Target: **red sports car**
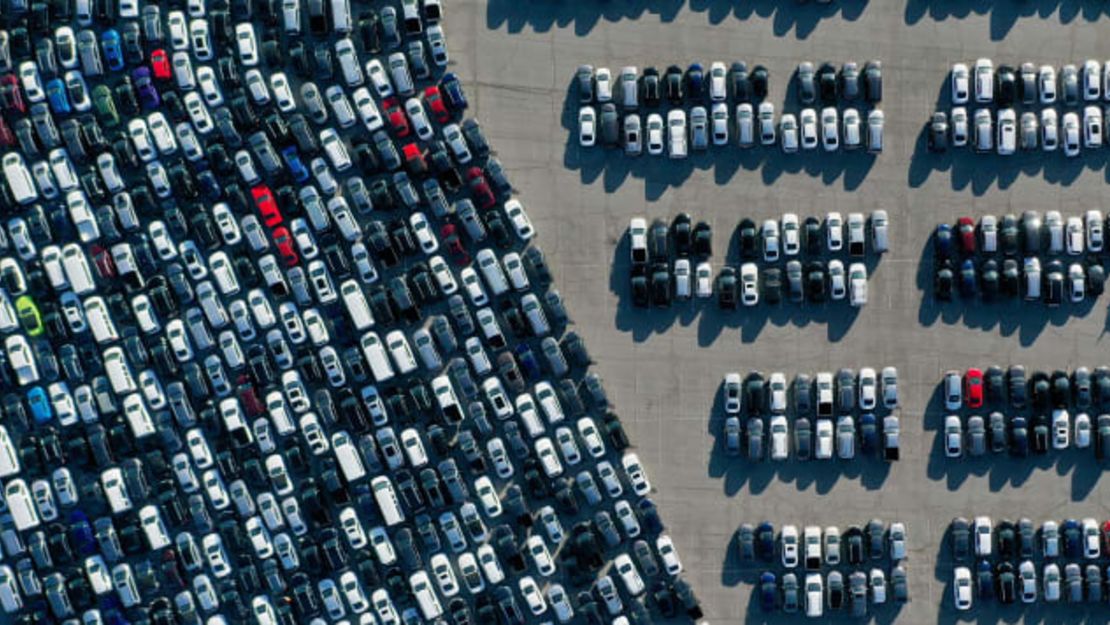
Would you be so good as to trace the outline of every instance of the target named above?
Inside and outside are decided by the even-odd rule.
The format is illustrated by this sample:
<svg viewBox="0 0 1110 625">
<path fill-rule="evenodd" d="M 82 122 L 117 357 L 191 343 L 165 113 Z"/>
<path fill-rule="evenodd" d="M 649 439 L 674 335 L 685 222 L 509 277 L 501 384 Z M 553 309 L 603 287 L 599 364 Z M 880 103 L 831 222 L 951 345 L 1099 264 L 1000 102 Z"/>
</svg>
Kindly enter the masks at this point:
<svg viewBox="0 0 1110 625">
<path fill-rule="evenodd" d="M 280 226 L 273 229 L 271 234 L 281 256 L 288 267 L 292 267 L 298 264 L 299 258 L 294 245 L 293 239 L 287 228 Z"/>
<path fill-rule="evenodd" d="M 278 207 L 268 186 L 263 184 L 255 186 L 251 190 L 252 196 L 254 200 L 265 225 L 271 228 L 280 224 L 283 222 L 283 217 Z"/>
<path fill-rule="evenodd" d="M 392 97 L 383 100 L 382 104 L 387 118 L 394 129 L 398 137 L 407 137 L 410 133 L 410 128 L 408 119 L 397 98 Z"/>
<path fill-rule="evenodd" d="M 482 171 L 479 167 L 470 167 L 466 175 L 469 187 L 472 194 L 480 207 L 484 209 L 491 208 L 496 204 L 496 200 L 491 188 Z"/>
<path fill-rule="evenodd" d="M 983 374 L 981 370 L 977 368 L 969 368 L 966 373 L 964 379 L 964 396 L 967 407 L 972 408 L 979 408 L 983 406 L 984 399 L 983 378 Z"/>
<path fill-rule="evenodd" d="M 432 116 L 441 124 L 448 123 L 450 114 L 445 102 L 437 86 L 430 86 L 424 90 L 424 99 L 427 107 L 431 112 Z"/>
<path fill-rule="evenodd" d="M 974 220 L 970 217 L 961 217 L 957 223 L 957 231 L 959 240 L 960 250 L 963 254 L 968 255 L 974 254 L 976 250 L 976 229 Z"/>
<path fill-rule="evenodd" d="M 171 66 L 168 55 L 164 49 L 158 48 L 151 53 L 151 66 L 155 79 L 162 80 L 168 80 L 172 78 L 172 73 Z"/>
</svg>

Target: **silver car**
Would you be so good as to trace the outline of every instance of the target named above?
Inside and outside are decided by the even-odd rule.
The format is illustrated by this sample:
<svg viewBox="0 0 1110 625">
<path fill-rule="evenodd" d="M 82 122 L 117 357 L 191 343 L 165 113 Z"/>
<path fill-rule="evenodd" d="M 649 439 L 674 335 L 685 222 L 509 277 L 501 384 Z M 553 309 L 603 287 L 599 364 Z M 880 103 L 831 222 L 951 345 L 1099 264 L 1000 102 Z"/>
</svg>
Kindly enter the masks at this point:
<svg viewBox="0 0 1110 625">
<path fill-rule="evenodd" d="M 691 147 L 695 150 L 707 150 L 709 143 L 709 125 L 708 114 L 704 106 L 696 106 L 691 109 L 690 114 L 690 125 Z"/>
<path fill-rule="evenodd" d="M 642 143 L 641 122 L 640 115 L 632 113 L 625 116 L 623 124 L 624 142 L 624 146 L 625 154 L 629 156 L 637 156 L 642 153 Z"/>
</svg>

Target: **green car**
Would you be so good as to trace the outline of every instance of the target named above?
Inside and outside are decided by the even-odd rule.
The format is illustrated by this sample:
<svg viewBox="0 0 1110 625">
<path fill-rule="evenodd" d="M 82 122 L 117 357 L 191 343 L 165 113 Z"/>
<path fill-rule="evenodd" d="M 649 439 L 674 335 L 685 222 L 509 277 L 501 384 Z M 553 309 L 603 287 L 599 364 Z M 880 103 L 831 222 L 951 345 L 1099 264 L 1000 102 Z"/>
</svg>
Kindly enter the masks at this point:
<svg viewBox="0 0 1110 625">
<path fill-rule="evenodd" d="M 92 98 L 96 112 L 103 125 L 110 127 L 117 125 L 120 119 L 114 99 L 110 88 L 105 85 L 99 85 L 92 90 Z"/>
<path fill-rule="evenodd" d="M 42 335 L 44 331 L 44 327 L 41 314 L 37 305 L 31 297 L 27 295 L 23 295 L 16 299 L 15 304 L 18 316 L 22 324 L 24 329 L 30 337 L 37 337 Z"/>
</svg>

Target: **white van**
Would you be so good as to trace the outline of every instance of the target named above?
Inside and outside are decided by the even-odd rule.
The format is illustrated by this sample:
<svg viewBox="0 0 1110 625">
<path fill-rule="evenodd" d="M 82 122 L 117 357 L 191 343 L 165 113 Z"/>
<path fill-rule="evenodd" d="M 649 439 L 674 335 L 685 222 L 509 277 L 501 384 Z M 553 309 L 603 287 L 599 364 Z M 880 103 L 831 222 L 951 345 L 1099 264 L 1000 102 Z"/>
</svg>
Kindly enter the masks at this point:
<svg viewBox="0 0 1110 625">
<path fill-rule="evenodd" d="M 375 322 L 369 305 L 359 283 L 354 279 L 349 279 L 340 284 L 340 292 L 347 312 L 357 330 L 362 331 L 374 326 Z"/>
<path fill-rule="evenodd" d="M 104 364 L 113 392 L 120 395 L 137 391 L 138 387 L 133 377 L 122 347 L 114 346 L 103 351 Z"/>
<path fill-rule="evenodd" d="M 19 457 L 11 438 L 5 426 L 0 425 L 0 478 L 6 478 L 19 473 L 21 469 L 19 461 Z"/>
<path fill-rule="evenodd" d="M 371 488 L 383 518 L 387 526 L 397 525 L 405 520 L 405 516 L 403 511 L 400 506 L 395 490 L 389 478 L 385 476 L 378 476 L 371 481 Z"/>
<path fill-rule="evenodd" d="M 350 435 L 345 431 L 337 431 L 331 437 L 331 444 L 343 475 L 349 484 L 365 477 L 367 472 L 356 448 L 352 443 Z"/>
<path fill-rule="evenodd" d="M 40 518 L 29 488 L 23 479 L 17 478 L 8 483 L 4 489 L 4 497 L 10 514 L 17 530 L 22 531 L 36 527 L 40 524 Z"/>
<path fill-rule="evenodd" d="M 66 289 L 69 285 L 65 270 L 62 264 L 62 256 L 61 247 L 56 245 L 47 245 L 41 251 L 40 258 L 42 265 L 53 288 L 58 291 Z"/>
<path fill-rule="evenodd" d="M 121 469 L 114 467 L 101 472 L 101 485 L 108 499 L 109 504 L 113 514 L 119 514 L 127 511 L 132 508 L 132 501 L 127 491 L 127 488 L 124 482 Z"/>
<path fill-rule="evenodd" d="M 353 31 L 353 24 L 350 0 L 331 0 L 331 12 L 334 31 L 335 30 L 340 33 L 347 33 Z"/>
<path fill-rule="evenodd" d="M 380 338 L 375 332 L 367 332 L 362 338 L 360 344 L 364 355 L 370 367 L 376 382 L 381 383 L 387 381 L 392 378 L 395 374 Z"/>
<path fill-rule="evenodd" d="M 94 338 L 99 344 L 109 343 L 119 340 L 120 336 L 103 299 L 99 296 L 92 296 L 84 300 L 85 314 Z"/>
<path fill-rule="evenodd" d="M 97 289 L 86 255 L 78 243 L 70 243 L 62 248 L 62 263 L 69 283 L 76 294 L 84 295 Z"/>
<path fill-rule="evenodd" d="M 21 154 L 13 151 L 3 156 L 2 163 L 3 173 L 13 197 L 19 205 L 26 205 L 32 203 L 39 197 L 32 177 Z"/>
<path fill-rule="evenodd" d="M 440 375 L 432 380 L 432 388 L 438 405 L 446 420 L 451 423 L 458 423 L 462 421 L 464 417 L 450 379 L 447 375 Z"/>
<path fill-rule="evenodd" d="M 125 396 L 122 402 L 125 416 L 133 435 L 137 440 L 156 433 L 156 429 L 154 423 L 142 397 L 139 393 L 132 393 Z"/>
<path fill-rule="evenodd" d="M 439 617 L 443 612 L 442 607 L 431 584 L 429 577 L 425 571 L 421 570 L 411 575 L 409 579 L 410 586 L 420 608 L 421 612 L 425 619 L 430 621 Z"/>
<path fill-rule="evenodd" d="M 158 550 L 170 545 L 171 543 L 167 530 L 157 506 L 153 505 L 147 505 L 140 509 L 139 514 L 140 523 L 148 542 L 149 546 L 152 551 Z"/>
<path fill-rule="evenodd" d="M 141 602 L 141 597 L 133 574 L 130 566 L 126 563 L 121 563 L 112 568 L 112 581 L 121 603 L 125 609 L 133 607 Z"/>
<path fill-rule="evenodd" d="M 415 370 L 418 365 L 409 343 L 403 331 L 399 330 L 394 330 L 387 334 L 385 338 L 386 344 L 400 374 L 407 374 Z"/>
</svg>

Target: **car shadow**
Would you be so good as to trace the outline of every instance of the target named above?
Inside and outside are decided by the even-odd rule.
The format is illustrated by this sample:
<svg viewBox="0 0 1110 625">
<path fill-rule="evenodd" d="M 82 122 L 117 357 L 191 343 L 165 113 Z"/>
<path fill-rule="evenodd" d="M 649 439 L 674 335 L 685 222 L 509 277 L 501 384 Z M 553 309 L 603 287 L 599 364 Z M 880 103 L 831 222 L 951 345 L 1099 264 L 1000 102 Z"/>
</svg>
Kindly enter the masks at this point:
<svg viewBox="0 0 1110 625">
<path fill-rule="evenodd" d="M 1079 19 L 1086 21 L 1096 21 L 1110 14 L 1110 8 L 1099 0 L 1025 0 L 1018 2 L 1010 0 L 907 0 L 904 16 L 906 24 L 913 25 L 927 17 L 937 21 L 966 18 L 971 15 L 989 15 L 991 40 L 997 41 L 1005 38 L 1019 20 L 1033 18 L 1046 19 L 1056 16 L 1060 24 L 1068 24 Z"/>
<path fill-rule="evenodd" d="M 582 184 L 594 184 L 600 177 L 605 193 L 614 193 L 630 178 L 643 181 L 646 201 L 658 201 L 669 190 L 683 185 L 695 171 L 712 171 L 713 182 L 718 185 L 730 184 L 737 175 L 758 173 L 764 184 L 773 184 L 785 175 L 806 175 L 819 179 L 828 187 L 840 183 L 846 191 L 857 190 L 874 166 L 877 156 L 864 150 L 839 150 L 834 153 L 825 153 L 821 148 L 790 154 L 783 153 L 778 147 L 757 145 L 747 149 L 738 147 L 732 134 L 734 121 L 730 118 L 730 144 L 722 146 L 711 145 L 704 152 L 691 149 L 687 159 L 671 159 L 665 153 L 654 157 L 645 152 L 638 156 L 627 156 L 621 148 L 606 148 L 599 144 L 586 148 L 580 146 L 578 138 L 578 114 L 580 103 L 573 77 L 568 86 L 559 122 L 566 132 L 563 159 L 564 167 L 572 171 L 578 170 Z M 785 112 L 800 113 L 792 93 L 794 80 L 790 80 L 786 102 L 791 103 L 776 110 L 777 116 Z M 670 107 L 665 104 L 654 109 L 641 109 L 642 127 L 646 127 L 647 114 L 658 112 L 664 119 Z M 867 109 L 861 105 L 861 122 L 865 124 Z M 594 106 L 596 113 L 600 118 L 600 106 Z"/>
<path fill-rule="evenodd" d="M 778 0 L 618 0 L 581 2 L 551 2 L 547 0 L 489 0 L 486 12 L 486 26 L 494 30 L 505 28 L 507 32 L 514 34 L 523 32 L 527 29 L 539 33 L 548 32 L 554 28 L 565 29 L 571 27 L 577 36 L 587 36 L 599 23 L 640 19 L 655 15 L 661 23 L 670 23 L 685 9 L 693 13 L 705 13 L 708 24 L 717 25 L 729 19 L 746 20 L 758 17 L 772 20 L 772 29 L 775 35 L 781 37 L 793 33 L 797 39 L 807 39 L 823 21 L 838 17 L 845 21 L 857 21 L 870 0 L 841 0 L 831 3 L 797 3 Z"/>
<path fill-rule="evenodd" d="M 936 270 L 934 240 L 935 229 L 922 247 L 916 273 L 916 285 L 921 294 L 918 316 L 918 322 L 927 327 L 939 321 L 949 325 L 963 323 L 966 327 L 986 331 L 998 331 L 1004 338 L 1017 334 L 1020 344 L 1025 347 L 1032 345 L 1047 326 L 1061 327 L 1073 318 L 1084 318 L 1095 308 L 1101 297 L 1088 296 L 1081 302 L 1064 301 L 1060 306 L 1052 308 L 1039 301 L 1028 301 L 1020 297 L 1006 298 L 1001 297 L 994 301 L 985 301 L 980 294 L 971 299 L 961 299 L 958 288 L 961 259 L 952 259 L 955 275 L 954 290 L 951 301 L 944 301 L 935 297 L 935 280 Z M 1065 261 L 1079 257 L 1057 256 L 1053 257 Z M 992 257 L 1001 264 L 1002 255 Z M 1042 262 L 1051 257 L 1042 254 Z M 1095 256 L 1088 259 L 1103 262 Z"/>
</svg>

